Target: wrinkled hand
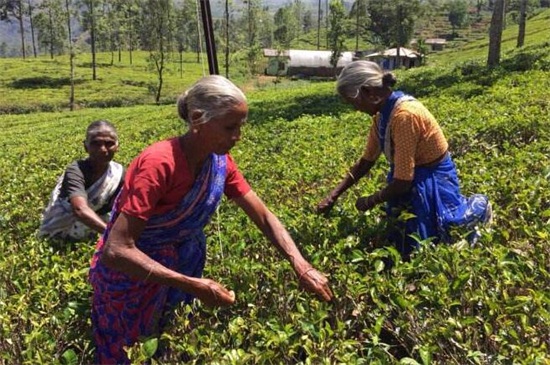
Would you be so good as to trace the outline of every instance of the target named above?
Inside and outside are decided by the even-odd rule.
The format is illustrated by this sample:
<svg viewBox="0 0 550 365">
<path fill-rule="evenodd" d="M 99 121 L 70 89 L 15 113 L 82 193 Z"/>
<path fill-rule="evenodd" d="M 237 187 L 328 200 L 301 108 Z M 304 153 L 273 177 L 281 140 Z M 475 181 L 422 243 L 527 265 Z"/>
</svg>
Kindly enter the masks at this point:
<svg viewBox="0 0 550 365">
<path fill-rule="evenodd" d="M 376 199 L 374 195 L 371 195 L 367 197 L 361 197 L 356 200 L 356 202 L 355 207 L 360 211 L 365 211 L 369 210 L 373 208 L 377 205 Z"/>
<path fill-rule="evenodd" d="M 227 306 L 234 304 L 235 300 L 235 293 L 228 290 L 220 284 L 210 279 L 199 279 L 201 283 L 198 291 L 195 296 L 208 307 Z"/>
<path fill-rule="evenodd" d="M 310 268 L 305 271 L 299 276 L 299 283 L 302 288 L 311 293 L 316 295 L 323 300 L 328 302 L 332 300 L 333 294 L 328 284 L 328 280 L 325 275 L 313 268 Z"/>
<path fill-rule="evenodd" d="M 335 204 L 336 200 L 329 196 L 321 201 L 317 206 L 316 211 L 319 214 L 325 214 L 329 212 Z"/>
</svg>

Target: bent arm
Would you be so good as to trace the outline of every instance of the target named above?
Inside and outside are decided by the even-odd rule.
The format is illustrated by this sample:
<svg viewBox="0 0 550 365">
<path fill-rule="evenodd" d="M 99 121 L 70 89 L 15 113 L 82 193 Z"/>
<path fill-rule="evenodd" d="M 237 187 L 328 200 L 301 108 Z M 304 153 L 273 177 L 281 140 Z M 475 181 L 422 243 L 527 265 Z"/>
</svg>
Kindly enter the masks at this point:
<svg viewBox="0 0 550 365">
<path fill-rule="evenodd" d="M 357 199 L 356 204 L 356 208 L 361 211 L 365 211 L 371 209 L 377 205 L 383 202 L 399 198 L 402 195 L 410 191 L 412 185 L 412 181 L 394 179 L 391 183 L 390 183 L 384 188 L 367 197 L 361 197 Z"/>
<path fill-rule="evenodd" d="M 206 304 L 210 306 L 231 304 L 235 301 L 233 295 L 221 285 L 211 280 L 191 277 L 179 273 L 164 266 L 147 255 L 135 245 L 146 224 L 144 220 L 121 213 L 114 223 L 104 247 L 100 260 L 109 268 L 123 272 L 139 279 L 178 288 L 197 297 Z"/>
<path fill-rule="evenodd" d="M 315 270 L 312 266 L 302 255 L 288 232 L 277 217 L 272 213 L 258 196 L 251 190 L 242 197 L 233 200 L 251 219 L 262 232 L 269 240 L 282 254 L 291 264 L 301 283 L 310 291 L 318 295 L 327 301 L 331 300 L 332 294 L 328 286 L 328 282 L 324 276 Z M 303 278 L 306 282 L 302 283 Z"/>
<path fill-rule="evenodd" d="M 381 190 L 377 193 L 380 195 L 381 202 L 387 201 L 395 199 L 408 192 L 409 192 L 412 186 L 412 181 L 395 179 Z"/>
<path fill-rule="evenodd" d="M 329 211 L 335 203 L 338 198 L 346 191 L 368 173 L 374 165 L 375 161 L 371 161 L 361 158 L 350 168 L 349 172 L 342 181 L 338 184 L 336 188 L 332 190 L 330 194 L 318 205 L 317 210 L 320 213 L 324 213 Z"/>
<path fill-rule="evenodd" d="M 95 211 L 90 208 L 86 198 L 82 196 L 74 196 L 69 200 L 74 213 L 77 219 L 87 226 L 91 229 L 101 234 L 103 233 L 106 227 L 106 223 L 97 215 Z"/>
</svg>

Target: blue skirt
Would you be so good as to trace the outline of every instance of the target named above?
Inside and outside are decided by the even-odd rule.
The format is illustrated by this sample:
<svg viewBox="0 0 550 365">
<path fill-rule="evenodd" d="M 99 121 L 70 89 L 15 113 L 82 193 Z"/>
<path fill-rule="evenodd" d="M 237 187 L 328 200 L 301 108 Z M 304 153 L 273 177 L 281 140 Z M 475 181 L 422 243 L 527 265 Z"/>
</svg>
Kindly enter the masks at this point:
<svg viewBox="0 0 550 365">
<path fill-rule="evenodd" d="M 396 220 L 396 226 L 390 231 L 389 238 L 402 255 L 406 256 L 418 247 L 419 240 L 431 239 L 433 243 L 446 242 L 451 243 L 451 230 L 456 227 L 465 228 L 468 232 L 466 238 L 472 243 L 477 240 L 476 225 L 489 221 L 491 217 L 491 207 L 487 196 L 480 194 L 475 194 L 468 198 L 463 196 L 460 192 L 459 180 L 456 171 L 456 166 L 448 154 L 436 167 L 416 167 L 413 183 L 410 192 L 398 198 L 387 203 L 386 210 L 388 216 Z M 393 180 L 393 164 L 387 178 L 388 183 Z M 401 216 L 405 219 L 398 219 L 405 210 L 413 214 Z"/>
</svg>

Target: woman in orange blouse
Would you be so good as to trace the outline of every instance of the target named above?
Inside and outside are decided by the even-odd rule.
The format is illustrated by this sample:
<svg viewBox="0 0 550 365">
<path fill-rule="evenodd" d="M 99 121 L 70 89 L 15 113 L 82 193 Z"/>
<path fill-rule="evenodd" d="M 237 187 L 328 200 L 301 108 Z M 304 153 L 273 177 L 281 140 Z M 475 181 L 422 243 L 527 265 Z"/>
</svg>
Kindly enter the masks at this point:
<svg viewBox="0 0 550 365">
<path fill-rule="evenodd" d="M 386 201 L 386 211 L 389 217 L 397 218 L 404 209 L 409 209 L 415 217 L 399 223 L 391 232 L 389 238 L 405 258 L 418 246 L 418 241 L 410 235 L 416 234 L 423 240 L 430 238 L 434 242 L 449 242 L 451 227 L 464 226 L 471 231 L 467 237 L 473 244 L 479 236 L 476 229 L 476 224 L 488 222 L 491 217 L 491 206 L 486 195 L 476 194 L 468 198 L 461 195 L 455 166 L 448 152 L 448 143 L 438 123 L 431 113 L 416 99 L 399 91 L 392 91 L 397 79 L 392 73 L 383 71 L 376 63 L 368 61 L 355 61 L 344 68 L 338 78 L 337 89 L 341 97 L 356 109 L 374 116 L 364 154 L 349 171 L 344 179 L 318 206 L 318 212 L 325 213 L 332 208 L 339 196 L 369 172 L 382 152 L 391 165 L 387 178 L 387 186 L 371 195 L 357 199 L 356 208 L 362 212 Z"/>
</svg>

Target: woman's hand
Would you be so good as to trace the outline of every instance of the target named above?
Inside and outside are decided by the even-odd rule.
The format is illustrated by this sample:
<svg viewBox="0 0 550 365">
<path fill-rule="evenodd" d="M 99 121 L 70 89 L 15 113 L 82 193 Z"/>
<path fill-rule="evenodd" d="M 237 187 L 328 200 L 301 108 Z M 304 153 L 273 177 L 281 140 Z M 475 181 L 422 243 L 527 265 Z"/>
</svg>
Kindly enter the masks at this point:
<svg viewBox="0 0 550 365">
<path fill-rule="evenodd" d="M 356 208 L 360 211 L 365 211 L 369 210 L 373 208 L 378 204 L 379 200 L 376 194 L 374 194 L 367 197 L 361 197 L 356 200 L 356 205 L 355 203 Z"/>
<path fill-rule="evenodd" d="M 329 196 L 324 199 L 317 205 L 316 212 L 319 214 L 325 214 L 329 212 L 332 208 L 334 205 L 336 201 L 332 196 Z"/>
<path fill-rule="evenodd" d="M 235 300 L 235 293 L 228 290 L 220 284 L 210 279 L 201 278 L 203 279 L 196 279 L 199 280 L 198 286 L 196 292 L 194 293 L 199 300 L 209 307 L 215 307 L 228 306 L 234 304 Z"/>
<path fill-rule="evenodd" d="M 313 268 L 309 268 L 303 272 L 299 275 L 299 285 L 307 291 L 316 295 L 323 300 L 328 302 L 332 300 L 333 294 L 328 284 L 328 280 L 325 275 Z"/>
</svg>

